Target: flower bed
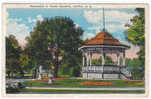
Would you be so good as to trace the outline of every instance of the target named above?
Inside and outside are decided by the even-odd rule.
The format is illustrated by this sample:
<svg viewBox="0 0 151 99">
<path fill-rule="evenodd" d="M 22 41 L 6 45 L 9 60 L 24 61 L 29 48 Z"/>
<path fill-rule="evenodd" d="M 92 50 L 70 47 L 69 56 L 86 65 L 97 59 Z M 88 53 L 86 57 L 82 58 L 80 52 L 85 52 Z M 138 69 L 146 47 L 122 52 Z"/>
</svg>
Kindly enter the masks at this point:
<svg viewBox="0 0 151 99">
<path fill-rule="evenodd" d="M 48 79 L 42 79 L 40 80 L 33 80 L 36 82 L 48 82 Z"/>
<path fill-rule="evenodd" d="M 112 86 L 113 85 L 112 82 L 94 82 L 87 81 L 79 83 L 82 85 L 90 85 L 103 86 Z"/>
<path fill-rule="evenodd" d="M 135 80 L 125 79 L 126 82 L 143 82 L 143 80 Z"/>
<path fill-rule="evenodd" d="M 53 80 L 67 80 L 69 78 L 53 78 Z"/>
</svg>

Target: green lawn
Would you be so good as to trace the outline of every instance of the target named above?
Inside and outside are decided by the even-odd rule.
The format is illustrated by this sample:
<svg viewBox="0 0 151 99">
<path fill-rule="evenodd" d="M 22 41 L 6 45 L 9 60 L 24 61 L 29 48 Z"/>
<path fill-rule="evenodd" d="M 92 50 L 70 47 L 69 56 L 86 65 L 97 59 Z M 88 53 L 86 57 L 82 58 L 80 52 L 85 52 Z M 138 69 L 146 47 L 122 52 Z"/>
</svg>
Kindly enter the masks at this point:
<svg viewBox="0 0 151 99">
<path fill-rule="evenodd" d="M 27 93 L 34 94 L 53 94 L 57 93 L 62 94 L 86 94 L 84 93 L 89 94 L 89 93 L 96 94 L 101 94 L 99 93 L 104 94 L 120 94 L 118 93 L 125 94 L 142 94 L 146 91 L 142 90 L 136 90 L 138 91 L 134 90 L 62 90 L 48 89 L 21 89 L 19 93 L 17 94 L 21 93 L 25 94 L 23 93 L 29 94 Z"/>
<path fill-rule="evenodd" d="M 55 80 L 55 83 L 53 84 L 49 84 L 46 82 L 42 82 L 32 81 L 24 82 L 23 84 L 28 87 L 74 87 L 87 88 L 91 88 L 95 87 L 93 88 L 109 87 L 144 87 L 144 82 L 130 82 L 123 80 L 92 80 L 76 79 L 68 79 L 66 80 Z M 114 85 L 109 86 L 93 85 L 82 85 L 81 82 L 85 82 L 85 81 L 100 82 L 110 82 Z"/>
<path fill-rule="evenodd" d="M 144 87 L 144 83 L 143 81 L 139 82 L 128 81 L 122 80 L 96 80 L 80 79 L 68 79 L 64 80 L 57 80 L 53 81 L 56 83 L 52 84 L 48 84 L 47 81 L 43 80 L 37 81 L 36 80 L 32 81 L 28 81 L 23 83 L 26 87 L 44 87 L 59 88 L 63 87 L 70 88 L 68 87 L 77 88 L 104 88 L 102 87 L 106 88 L 123 87 Z M 23 89 L 19 89 L 17 92 L 13 92 L 18 94 L 20 93 L 25 94 L 23 93 L 28 94 L 51 94 L 55 93 L 64 94 L 64 93 L 66 94 L 75 93 L 79 94 L 86 93 L 107 94 L 107 93 L 110 94 L 114 93 L 114 94 L 118 93 L 127 94 L 142 94 L 146 91 L 144 90 L 77 90 L 79 89 L 75 90 L 71 90 L 57 89 L 31 89 L 21 88 Z M 111 85 L 83 85 L 80 83 L 85 82 L 87 81 L 88 82 L 108 82 L 113 84 Z M 10 93 L 8 94 L 12 94 L 14 93 Z"/>
</svg>

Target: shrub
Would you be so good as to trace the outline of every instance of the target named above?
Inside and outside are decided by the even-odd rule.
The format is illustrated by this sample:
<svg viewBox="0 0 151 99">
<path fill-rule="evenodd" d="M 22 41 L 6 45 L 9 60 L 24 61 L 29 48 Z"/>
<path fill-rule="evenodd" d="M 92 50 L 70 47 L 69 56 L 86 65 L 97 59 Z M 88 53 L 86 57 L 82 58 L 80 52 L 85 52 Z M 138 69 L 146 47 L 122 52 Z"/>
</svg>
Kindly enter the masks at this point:
<svg viewBox="0 0 151 99">
<path fill-rule="evenodd" d="M 6 93 L 15 93 L 20 91 L 18 90 L 25 87 L 22 83 L 18 82 L 10 82 L 12 83 L 7 83 L 6 86 Z"/>
</svg>

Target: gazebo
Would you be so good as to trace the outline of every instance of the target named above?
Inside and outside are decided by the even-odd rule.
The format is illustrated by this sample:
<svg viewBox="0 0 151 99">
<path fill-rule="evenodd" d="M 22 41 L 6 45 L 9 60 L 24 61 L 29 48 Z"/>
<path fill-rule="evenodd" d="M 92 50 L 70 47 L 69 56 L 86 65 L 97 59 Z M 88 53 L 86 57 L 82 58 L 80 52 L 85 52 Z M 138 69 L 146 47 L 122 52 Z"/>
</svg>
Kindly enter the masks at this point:
<svg viewBox="0 0 151 99">
<path fill-rule="evenodd" d="M 82 51 L 83 57 L 83 64 L 81 74 L 82 72 L 82 78 L 89 79 L 129 79 L 131 77 L 131 73 L 129 72 L 128 71 L 125 65 L 125 50 L 126 50 L 131 47 L 128 46 L 123 44 L 116 39 L 110 34 L 107 32 L 102 31 L 104 32 L 99 32 L 95 37 L 91 39 L 86 43 L 78 49 L 81 51 Z M 105 62 L 105 58 L 107 54 L 116 54 L 116 63 L 118 64 L 106 64 Z M 102 58 L 102 63 L 98 64 L 92 64 L 92 55 L 95 53 L 100 54 Z M 122 59 L 122 62 L 119 61 Z"/>
</svg>

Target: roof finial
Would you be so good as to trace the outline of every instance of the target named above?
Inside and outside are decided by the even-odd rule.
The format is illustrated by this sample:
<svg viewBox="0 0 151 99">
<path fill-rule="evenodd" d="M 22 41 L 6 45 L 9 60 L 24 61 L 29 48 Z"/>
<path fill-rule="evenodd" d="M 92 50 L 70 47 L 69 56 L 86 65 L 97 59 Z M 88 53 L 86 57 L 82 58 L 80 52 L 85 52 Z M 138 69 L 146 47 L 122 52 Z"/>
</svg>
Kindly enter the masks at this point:
<svg viewBox="0 0 151 99">
<path fill-rule="evenodd" d="M 104 7 L 103 10 L 103 30 L 105 33 L 105 18 Z"/>
</svg>

